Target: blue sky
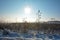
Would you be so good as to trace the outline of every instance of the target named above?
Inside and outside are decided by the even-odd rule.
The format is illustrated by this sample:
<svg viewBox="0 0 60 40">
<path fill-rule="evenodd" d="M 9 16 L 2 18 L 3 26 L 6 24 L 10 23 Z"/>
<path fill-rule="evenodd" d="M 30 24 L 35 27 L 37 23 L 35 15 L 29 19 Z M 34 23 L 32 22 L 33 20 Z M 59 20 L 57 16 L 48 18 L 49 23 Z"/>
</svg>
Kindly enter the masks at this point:
<svg viewBox="0 0 60 40">
<path fill-rule="evenodd" d="M 60 20 L 60 0 L 0 0 L 0 17 L 6 17 L 10 18 L 9 17 L 14 18 L 18 17 L 16 18 L 23 18 L 28 17 L 29 19 L 29 17 L 34 19 L 35 17 L 36 19 L 36 14 L 38 11 L 39 10 L 40 10 L 42 14 L 41 17 L 41 18 L 43 21 L 47 19 L 48 20 L 51 18 L 55 18 L 56 20 Z M 29 15 L 24 13 L 24 9 L 27 5 L 28 6 L 31 8 L 31 14 L 29 14 Z"/>
</svg>

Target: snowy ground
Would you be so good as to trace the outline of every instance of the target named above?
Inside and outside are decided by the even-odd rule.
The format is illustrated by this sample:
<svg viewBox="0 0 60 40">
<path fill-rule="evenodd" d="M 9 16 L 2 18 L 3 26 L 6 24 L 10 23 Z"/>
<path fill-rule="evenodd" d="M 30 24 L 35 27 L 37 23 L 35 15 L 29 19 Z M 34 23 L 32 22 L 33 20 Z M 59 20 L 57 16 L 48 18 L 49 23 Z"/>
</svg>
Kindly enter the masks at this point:
<svg viewBox="0 0 60 40">
<path fill-rule="evenodd" d="M 29 34 L 30 33 L 21 34 L 15 33 L 17 32 L 12 32 L 8 30 L 9 31 L 5 30 L 5 31 L 9 33 L 8 34 L 4 34 L 4 33 L 1 29 L 0 34 L 0 40 L 60 40 L 60 35 L 56 34 L 45 34 L 41 33 L 43 34 L 39 33 L 32 34 L 33 32 Z"/>
</svg>

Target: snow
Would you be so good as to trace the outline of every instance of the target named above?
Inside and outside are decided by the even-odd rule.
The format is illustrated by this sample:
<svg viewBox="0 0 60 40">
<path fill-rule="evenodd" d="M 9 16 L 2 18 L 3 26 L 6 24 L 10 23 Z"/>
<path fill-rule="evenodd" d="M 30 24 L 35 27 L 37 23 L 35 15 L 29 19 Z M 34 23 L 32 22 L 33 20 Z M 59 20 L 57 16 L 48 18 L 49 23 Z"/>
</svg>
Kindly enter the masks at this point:
<svg viewBox="0 0 60 40">
<path fill-rule="evenodd" d="M 23 34 L 19 34 L 19 33 L 6 30 L 4 31 L 9 32 L 6 36 L 4 33 L 4 36 L 2 31 L 0 31 L 0 40 L 5 39 L 15 40 L 16 38 L 16 40 L 20 39 L 25 40 L 60 40 L 60 35 L 54 34 L 51 35 L 51 34 L 46 35 L 48 34 L 44 34 L 36 33 L 34 34 L 30 33 L 32 34 L 27 33 Z"/>
</svg>

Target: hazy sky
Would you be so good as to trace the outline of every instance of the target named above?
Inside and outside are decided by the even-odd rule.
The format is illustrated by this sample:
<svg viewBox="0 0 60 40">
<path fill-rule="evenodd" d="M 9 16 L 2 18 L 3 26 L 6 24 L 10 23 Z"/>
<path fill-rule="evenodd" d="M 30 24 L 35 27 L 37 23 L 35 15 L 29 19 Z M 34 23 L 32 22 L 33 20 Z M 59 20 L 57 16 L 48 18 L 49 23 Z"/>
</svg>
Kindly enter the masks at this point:
<svg viewBox="0 0 60 40">
<path fill-rule="evenodd" d="M 55 18 L 56 20 L 60 20 L 60 0 L 0 0 L 0 18 L 4 19 L 1 17 L 6 17 L 6 19 L 5 20 L 10 17 L 10 18 L 14 19 L 12 18 L 19 18 L 17 19 L 22 18 L 26 18 L 26 16 L 29 21 L 31 19 L 32 21 L 35 17 L 36 19 L 36 14 L 38 11 L 39 10 L 40 10 L 42 14 L 41 15 L 41 20 L 46 21 L 44 20 L 49 20 L 51 18 Z M 31 8 L 31 13 L 29 14 L 25 14 L 24 12 L 24 8 L 28 7 L 27 6 Z"/>
</svg>

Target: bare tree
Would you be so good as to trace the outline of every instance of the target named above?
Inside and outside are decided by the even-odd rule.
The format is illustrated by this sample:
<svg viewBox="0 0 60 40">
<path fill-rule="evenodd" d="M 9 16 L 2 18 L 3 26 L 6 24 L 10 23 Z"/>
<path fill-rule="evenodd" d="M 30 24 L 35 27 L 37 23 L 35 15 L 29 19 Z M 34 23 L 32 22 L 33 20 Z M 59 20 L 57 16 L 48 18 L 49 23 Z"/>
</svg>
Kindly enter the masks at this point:
<svg viewBox="0 0 60 40">
<path fill-rule="evenodd" d="M 40 25 L 41 13 L 39 9 L 38 12 L 36 15 L 37 15 L 37 20 L 36 18 L 37 24 L 36 23 L 37 30 L 40 30 L 41 26 Z"/>
<path fill-rule="evenodd" d="M 35 20 L 38 22 L 40 22 L 41 17 L 41 13 L 39 9 L 37 14 L 36 12 L 37 19 Z"/>
</svg>

